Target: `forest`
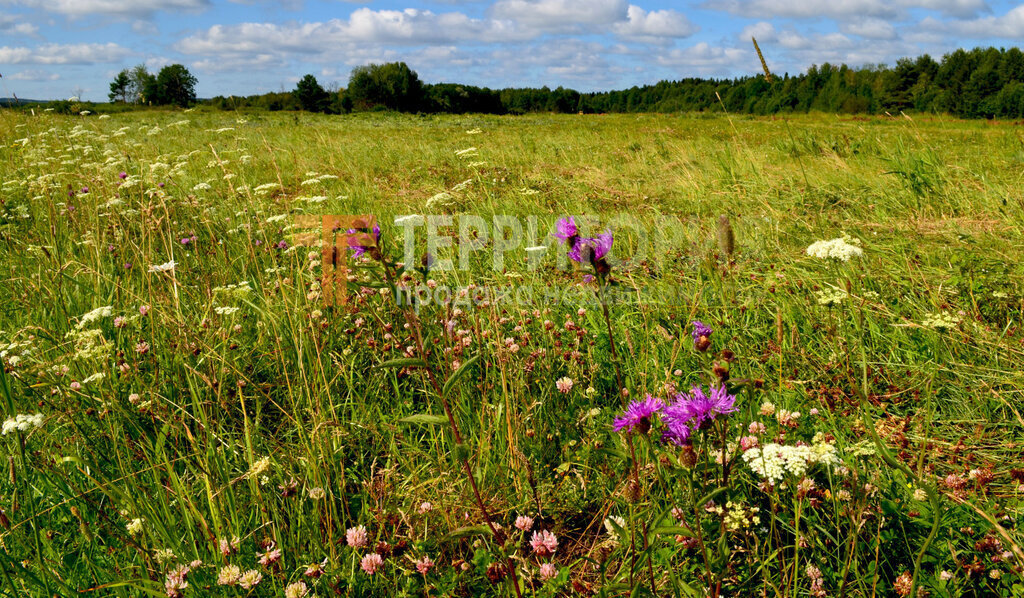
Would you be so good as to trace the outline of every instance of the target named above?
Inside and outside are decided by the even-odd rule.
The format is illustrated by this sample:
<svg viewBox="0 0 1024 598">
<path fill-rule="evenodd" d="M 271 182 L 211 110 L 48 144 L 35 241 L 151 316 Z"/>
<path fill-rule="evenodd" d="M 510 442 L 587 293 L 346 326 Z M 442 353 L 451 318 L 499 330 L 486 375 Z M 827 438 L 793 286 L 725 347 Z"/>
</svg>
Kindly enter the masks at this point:
<svg viewBox="0 0 1024 598">
<path fill-rule="evenodd" d="M 271 110 L 306 110 L 334 113 L 368 110 L 389 110 L 417 113 L 471 113 L 522 114 L 532 112 L 580 113 L 607 113 L 721 111 L 758 115 L 816 111 L 835 113 L 896 114 L 900 112 L 945 113 L 964 118 L 994 118 L 1015 119 L 1024 117 L 1024 53 L 1017 47 L 1006 49 L 989 48 L 959 49 L 936 60 L 928 55 L 898 60 L 895 65 L 855 66 L 825 64 L 811 66 L 805 74 L 754 75 L 731 79 L 685 78 L 621 90 L 585 93 L 562 87 L 492 89 L 453 83 L 424 84 L 404 62 L 356 67 L 346 88 L 328 91 L 322 88 L 313 75 L 306 75 L 296 90 L 243 97 L 215 97 L 202 102 L 222 109 L 259 108 Z M 316 101 L 302 101 L 312 95 Z"/>
</svg>

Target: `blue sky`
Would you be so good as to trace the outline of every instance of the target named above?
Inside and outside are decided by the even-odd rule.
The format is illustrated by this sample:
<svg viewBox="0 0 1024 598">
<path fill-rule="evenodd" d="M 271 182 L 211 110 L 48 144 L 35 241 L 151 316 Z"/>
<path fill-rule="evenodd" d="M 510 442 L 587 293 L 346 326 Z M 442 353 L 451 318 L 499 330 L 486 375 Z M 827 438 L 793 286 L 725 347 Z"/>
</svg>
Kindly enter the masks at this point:
<svg viewBox="0 0 1024 598">
<path fill-rule="evenodd" d="M 756 73 L 761 68 L 748 38 L 756 36 L 773 71 L 796 73 L 822 61 L 855 65 L 892 63 L 899 57 L 929 53 L 936 57 L 959 47 L 1018 45 L 1024 37 L 1024 5 L 982 0 L 705 0 L 671 2 L 664 0 L 377 0 L 365 2 L 333 0 L 0 0 L 0 97 L 62 98 L 81 93 L 84 100 L 106 100 L 109 82 L 120 69 L 145 62 L 152 72 L 169 63 L 183 63 L 198 77 L 198 96 L 243 95 L 290 89 L 303 74 L 312 73 L 325 85 L 344 86 L 353 67 L 372 62 L 404 60 L 427 82 L 458 82 L 492 87 L 560 85 L 586 91 L 621 88 L 690 76 L 728 77 Z"/>
</svg>

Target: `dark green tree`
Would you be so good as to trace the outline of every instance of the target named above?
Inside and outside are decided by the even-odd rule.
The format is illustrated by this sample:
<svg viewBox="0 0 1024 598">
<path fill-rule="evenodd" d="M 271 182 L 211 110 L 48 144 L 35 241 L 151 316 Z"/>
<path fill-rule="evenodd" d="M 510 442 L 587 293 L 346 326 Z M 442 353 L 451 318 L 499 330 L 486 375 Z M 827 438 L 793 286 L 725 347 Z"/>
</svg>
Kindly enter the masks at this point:
<svg viewBox="0 0 1024 598">
<path fill-rule="evenodd" d="M 108 97 L 111 102 L 120 102 L 125 103 L 129 101 L 129 93 L 131 81 L 128 69 L 122 69 L 110 84 Z"/>
<path fill-rule="evenodd" d="M 426 111 L 427 108 L 424 87 L 417 74 L 403 62 L 381 64 L 372 64 L 355 68 L 351 75 L 346 93 L 356 110 L 366 110 L 378 108 L 407 112 Z"/>
<path fill-rule="evenodd" d="M 162 68 L 155 79 L 155 89 L 148 99 L 154 104 L 165 105 L 175 105 L 183 107 L 187 107 L 196 101 L 195 87 L 197 80 L 182 64 L 172 64 Z"/>
<path fill-rule="evenodd" d="M 314 75 L 307 73 L 298 83 L 296 88 L 293 93 L 302 110 L 313 112 L 326 112 L 330 107 L 330 95 L 319 83 Z"/>
</svg>

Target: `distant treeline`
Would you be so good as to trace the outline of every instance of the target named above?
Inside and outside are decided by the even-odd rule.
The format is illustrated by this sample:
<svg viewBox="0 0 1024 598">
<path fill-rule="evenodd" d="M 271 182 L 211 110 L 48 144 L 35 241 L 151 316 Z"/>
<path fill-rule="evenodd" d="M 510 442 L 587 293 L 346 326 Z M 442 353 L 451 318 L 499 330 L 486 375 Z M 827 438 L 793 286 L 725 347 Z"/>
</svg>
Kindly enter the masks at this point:
<svg viewBox="0 0 1024 598">
<path fill-rule="evenodd" d="M 575 113 L 721 111 L 755 114 L 819 111 L 835 113 L 896 114 L 902 111 L 951 114 L 963 118 L 1024 119 L 1024 52 L 1015 47 L 1010 49 L 980 48 L 950 52 L 937 61 L 927 55 L 900 59 L 891 68 L 883 65 L 852 68 L 825 63 L 799 75 L 760 75 L 729 79 L 688 78 L 616 91 L 583 93 L 561 87 L 492 89 L 452 83 L 426 84 L 403 62 L 361 66 L 353 70 L 346 89 L 326 90 L 312 74 L 303 77 L 294 90 L 243 97 L 235 96 L 195 100 L 191 92 L 196 80 L 181 65 L 171 65 L 180 72 L 150 76 L 142 66 L 122 71 L 111 85 L 111 100 L 123 110 L 144 103 L 202 104 L 221 109 L 302 110 L 337 114 L 355 111 L 387 110 L 417 113 L 473 113 L 518 114 L 533 112 Z M 185 78 L 184 93 L 160 102 L 160 83 L 165 77 L 170 83 Z M 58 101 L 57 111 L 74 110 L 74 105 Z"/>
<path fill-rule="evenodd" d="M 245 97 L 217 97 L 203 101 L 218 108 L 233 109 L 252 107 L 273 110 L 311 110 L 340 113 L 356 110 L 392 110 L 429 113 L 478 113 L 519 114 L 531 112 L 558 112 L 565 113 L 717 111 L 757 114 L 817 111 L 840 113 L 895 114 L 901 111 L 944 113 L 966 118 L 1024 118 L 1024 52 L 1015 47 L 1009 49 L 983 48 L 953 51 L 938 61 L 927 55 L 901 59 L 893 66 L 857 67 L 828 65 L 812 66 L 805 74 L 773 76 L 770 82 L 762 75 L 728 79 L 687 78 L 617 91 L 586 93 L 560 87 L 491 89 L 451 83 L 424 84 L 404 62 L 355 68 L 347 88 L 330 92 L 320 89 L 319 103 L 304 103 L 302 90 Z M 313 75 L 306 75 L 305 86 L 319 88 Z"/>
</svg>

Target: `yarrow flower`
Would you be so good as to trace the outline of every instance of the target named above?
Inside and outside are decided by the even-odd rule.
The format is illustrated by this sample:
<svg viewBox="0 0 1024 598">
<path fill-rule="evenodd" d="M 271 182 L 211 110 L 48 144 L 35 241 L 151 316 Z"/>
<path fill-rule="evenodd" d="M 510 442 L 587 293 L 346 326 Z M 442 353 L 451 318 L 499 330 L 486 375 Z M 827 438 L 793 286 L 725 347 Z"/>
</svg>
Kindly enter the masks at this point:
<svg viewBox="0 0 1024 598">
<path fill-rule="evenodd" d="M 643 401 L 632 401 L 622 415 L 614 420 L 613 429 L 617 432 L 637 432 L 644 434 L 650 431 L 653 417 L 665 408 L 665 401 L 647 394 Z"/>
<path fill-rule="evenodd" d="M 17 430 L 24 432 L 42 426 L 44 417 L 40 412 L 33 415 L 23 414 L 17 414 L 14 418 L 10 418 L 4 421 L 2 429 L 2 435 L 6 435 Z"/>
<path fill-rule="evenodd" d="M 557 536 L 546 530 L 534 531 L 530 543 L 533 550 L 538 556 L 545 557 L 554 554 L 558 546 Z"/>
<path fill-rule="evenodd" d="M 812 445 L 792 446 L 780 445 L 776 443 L 771 443 L 759 448 L 751 448 L 743 452 L 742 459 L 754 472 L 773 484 L 781 482 L 787 474 L 797 477 L 803 477 L 810 465 L 819 464 L 829 466 L 833 466 L 841 464 L 834 445 L 824 442 L 820 442 Z"/>
<path fill-rule="evenodd" d="M 821 259 L 829 259 L 838 261 L 847 262 L 854 257 L 859 257 L 863 255 L 863 249 L 859 246 L 860 241 L 845 235 L 842 237 L 825 241 L 818 241 L 810 245 L 806 250 L 807 255 Z"/>
</svg>

